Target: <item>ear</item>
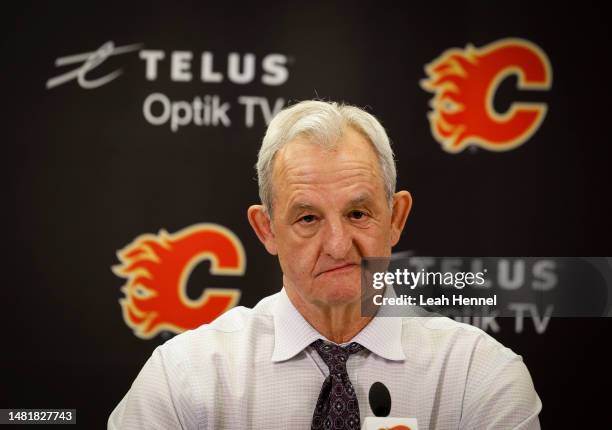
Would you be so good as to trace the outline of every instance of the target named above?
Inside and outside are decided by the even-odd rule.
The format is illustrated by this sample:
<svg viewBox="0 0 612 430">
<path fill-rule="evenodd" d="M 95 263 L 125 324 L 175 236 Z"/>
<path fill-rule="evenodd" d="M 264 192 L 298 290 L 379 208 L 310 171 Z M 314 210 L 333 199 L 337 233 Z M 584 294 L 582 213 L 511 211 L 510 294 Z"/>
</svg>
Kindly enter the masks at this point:
<svg viewBox="0 0 612 430">
<path fill-rule="evenodd" d="M 393 203 L 391 225 L 391 246 L 394 246 L 398 243 L 406 221 L 412 206 L 412 198 L 410 192 L 402 190 L 394 194 Z"/>
<path fill-rule="evenodd" d="M 277 250 L 275 237 L 271 227 L 271 221 L 266 211 L 262 205 L 253 205 L 248 208 L 247 215 L 249 222 L 257 236 L 270 254 L 277 255 Z"/>
</svg>

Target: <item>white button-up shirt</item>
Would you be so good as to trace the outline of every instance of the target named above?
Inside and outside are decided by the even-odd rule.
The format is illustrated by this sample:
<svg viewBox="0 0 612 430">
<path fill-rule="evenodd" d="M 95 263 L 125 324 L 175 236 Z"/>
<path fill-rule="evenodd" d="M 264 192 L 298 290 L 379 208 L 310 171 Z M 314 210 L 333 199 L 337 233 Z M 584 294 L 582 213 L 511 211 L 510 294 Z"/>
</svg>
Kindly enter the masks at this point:
<svg viewBox="0 0 612 430">
<path fill-rule="evenodd" d="M 179 335 L 156 348 L 125 396 L 109 416 L 108 429 L 309 429 L 317 399 L 329 369 L 310 344 L 319 338 L 327 340 L 310 325 L 293 305 L 284 290 L 263 299 L 253 309 L 235 307 L 211 323 Z M 369 390 L 374 382 L 382 382 L 390 391 L 392 404 L 389 416 L 418 418 L 419 429 L 540 429 L 538 415 L 541 403 L 522 358 L 478 328 L 443 317 L 376 317 L 350 341 L 360 343 L 365 349 L 348 357 L 347 370 L 357 395 L 362 423 L 366 416 L 373 416 L 368 399 Z"/>
</svg>

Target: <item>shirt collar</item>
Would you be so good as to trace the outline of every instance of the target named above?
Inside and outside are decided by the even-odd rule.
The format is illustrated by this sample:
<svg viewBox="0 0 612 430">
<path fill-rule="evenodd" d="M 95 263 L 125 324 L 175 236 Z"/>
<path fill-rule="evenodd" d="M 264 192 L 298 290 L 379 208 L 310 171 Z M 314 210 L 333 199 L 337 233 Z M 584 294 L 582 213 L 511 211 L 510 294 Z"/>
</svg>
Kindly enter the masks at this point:
<svg viewBox="0 0 612 430">
<path fill-rule="evenodd" d="M 273 310 L 274 328 L 274 350 L 272 356 L 272 362 L 278 362 L 288 360 L 296 355 L 318 339 L 328 340 L 310 325 L 292 303 L 283 288 L 279 294 Z M 372 352 L 386 359 L 396 361 L 402 361 L 406 359 L 402 345 L 402 319 L 397 317 L 375 317 L 350 341 L 359 343 Z"/>
<path fill-rule="evenodd" d="M 406 358 L 402 344 L 402 318 L 398 317 L 384 317 L 376 316 L 350 341 L 359 343 L 367 349 L 385 359 L 395 361 L 404 361 Z"/>
<path fill-rule="evenodd" d="M 315 330 L 303 317 L 295 307 L 288 297 L 283 287 L 279 294 L 273 310 L 274 328 L 275 337 L 274 340 L 274 350 L 272 356 L 272 362 L 278 362 L 288 360 L 296 355 L 316 340 L 324 337 Z"/>
</svg>

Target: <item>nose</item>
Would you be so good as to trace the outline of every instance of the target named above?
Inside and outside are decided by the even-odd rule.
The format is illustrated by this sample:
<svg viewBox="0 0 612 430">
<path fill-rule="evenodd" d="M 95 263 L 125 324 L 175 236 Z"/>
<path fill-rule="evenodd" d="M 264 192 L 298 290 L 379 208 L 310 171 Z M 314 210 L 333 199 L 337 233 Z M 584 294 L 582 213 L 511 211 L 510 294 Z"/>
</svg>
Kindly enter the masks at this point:
<svg viewBox="0 0 612 430">
<path fill-rule="evenodd" d="M 323 232 L 323 252 L 335 260 L 341 260 L 346 258 L 352 246 L 352 238 L 350 230 L 345 224 L 342 219 L 335 219 L 327 218 L 325 228 Z"/>
</svg>

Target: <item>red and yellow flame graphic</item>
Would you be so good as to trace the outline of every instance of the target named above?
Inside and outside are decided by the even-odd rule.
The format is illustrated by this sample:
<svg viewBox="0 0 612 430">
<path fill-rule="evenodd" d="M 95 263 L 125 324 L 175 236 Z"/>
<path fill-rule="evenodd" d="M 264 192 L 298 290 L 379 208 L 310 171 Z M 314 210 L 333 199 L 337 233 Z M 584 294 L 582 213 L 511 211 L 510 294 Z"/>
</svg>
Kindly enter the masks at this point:
<svg viewBox="0 0 612 430">
<path fill-rule="evenodd" d="M 479 48 L 469 45 L 464 49 L 453 48 L 446 51 L 424 68 L 429 78 L 421 81 L 421 87 L 435 95 L 430 104 L 433 110 L 428 115 L 432 134 L 445 150 L 452 153 L 460 152 L 471 144 L 495 151 L 504 151 L 512 149 L 526 142 L 540 126 L 547 112 L 547 106 L 543 103 L 514 102 L 506 113 L 495 112 L 493 101 L 499 85 L 508 76 L 514 74 L 518 79 L 517 89 L 528 90 L 549 90 L 552 84 L 552 73 L 549 61 L 545 53 L 536 45 L 523 39 L 506 38 Z"/>
<path fill-rule="evenodd" d="M 125 298 L 120 299 L 124 319 L 127 325 L 132 328 L 136 336 L 147 339 L 154 337 L 162 330 L 167 330 L 177 333 L 208 323 L 238 303 L 240 296 L 240 289 L 205 288 L 199 299 L 193 300 L 186 295 L 186 284 L 193 269 L 204 260 L 210 260 L 210 273 L 214 275 L 226 275 L 239 276 L 244 274 L 246 266 L 245 252 L 239 239 L 229 230 L 217 224 L 204 223 L 191 226 L 174 234 L 161 230 L 158 235 L 146 234 L 140 236 L 116 254 L 122 264 L 113 267 L 113 272 L 128 281 L 122 288 Z"/>
</svg>

